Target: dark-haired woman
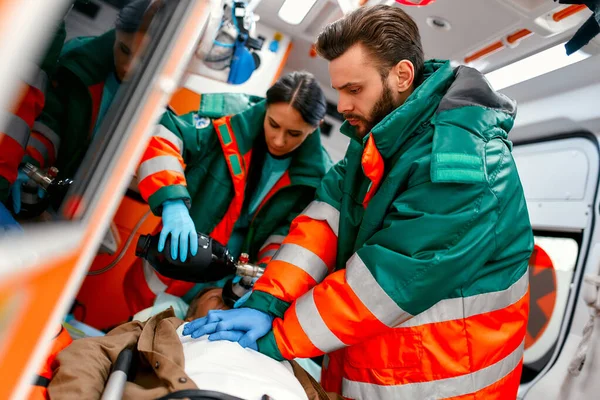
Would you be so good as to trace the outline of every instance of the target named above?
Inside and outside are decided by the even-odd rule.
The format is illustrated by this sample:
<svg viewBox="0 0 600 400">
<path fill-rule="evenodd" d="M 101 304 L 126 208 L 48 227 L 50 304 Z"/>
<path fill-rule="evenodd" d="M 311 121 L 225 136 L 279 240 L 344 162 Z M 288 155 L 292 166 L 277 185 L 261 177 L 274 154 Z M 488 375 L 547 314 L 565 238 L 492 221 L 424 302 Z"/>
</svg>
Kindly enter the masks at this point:
<svg viewBox="0 0 600 400">
<path fill-rule="evenodd" d="M 155 131 L 138 169 L 139 190 L 155 214 L 163 217 L 159 251 L 163 250 L 166 238 L 170 237 L 170 251 L 173 258 L 183 260 L 197 252 L 197 232 L 205 233 L 227 246 L 235 257 L 245 251 L 253 262 L 266 263 L 279 247 L 292 221 L 310 203 L 321 180 L 332 162 L 322 147 L 318 128 L 326 112 L 326 101 L 322 90 L 312 75 L 304 72 L 294 72 L 281 77 L 267 92 L 266 99 L 238 94 L 202 94 L 199 111 L 180 116 L 168 111 Z M 130 311 L 135 312 L 152 305 L 156 295 L 164 292 L 183 297 L 195 285 L 160 277 L 151 267 L 140 262 L 131 269 L 125 283 Z"/>
</svg>

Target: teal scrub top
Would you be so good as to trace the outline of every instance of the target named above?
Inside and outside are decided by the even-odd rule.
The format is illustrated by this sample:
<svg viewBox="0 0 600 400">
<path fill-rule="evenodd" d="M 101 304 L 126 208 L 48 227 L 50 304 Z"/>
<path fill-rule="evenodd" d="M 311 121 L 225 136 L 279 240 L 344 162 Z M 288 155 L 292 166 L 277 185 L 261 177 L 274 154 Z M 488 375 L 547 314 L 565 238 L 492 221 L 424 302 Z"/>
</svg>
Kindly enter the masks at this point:
<svg viewBox="0 0 600 400">
<path fill-rule="evenodd" d="M 239 256 L 246 236 L 247 229 L 259 206 L 269 192 L 283 175 L 290 165 L 291 161 L 291 157 L 281 158 L 275 158 L 267 152 L 259 183 L 254 193 L 247 209 L 243 211 L 235 225 L 231 236 L 227 244 L 229 250 L 236 260 Z M 197 284 L 186 294 L 182 298 L 189 303 L 197 293 L 207 287 L 223 287 L 231 277 L 227 277 L 219 281 L 207 283 Z"/>
</svg>

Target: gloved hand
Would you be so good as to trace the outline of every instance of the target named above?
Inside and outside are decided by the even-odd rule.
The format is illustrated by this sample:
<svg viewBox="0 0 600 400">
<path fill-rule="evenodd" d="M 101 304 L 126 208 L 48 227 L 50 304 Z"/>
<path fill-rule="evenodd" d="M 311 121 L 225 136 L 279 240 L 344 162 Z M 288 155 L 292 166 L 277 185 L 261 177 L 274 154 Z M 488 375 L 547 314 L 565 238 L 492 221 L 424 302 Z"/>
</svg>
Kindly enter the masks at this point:
<svg viewBox="0 0 600 400">
<path fill-rule="evenodd" d="M 207 317 L 200 318 L 187 324 L 184 328 L 183 335 L 189 335 L 193 338 L 198 338 L 208 334 L 211 341 L 222 340 L 227 340 L 237 342 L 243 347 L 248 347 L 257 350 L 257 340 L 267 334 L 272 328 L 273 317 L 266 313 L 256 310 L 248 308 L 240 308 L 242 309 L 222 310 L 213 310 L 209 311 Z"/>
<path fill-rule="evenodd" d="M 158 248 L 159 253 L 163 251 L 168 236 L 171 235 L 171 257 L 176 260 L 179 252 L 180 259 L 182 262 L 186 260 L 188 251 L 188 242 L 190 251 L 193 257 L 197 254 L 198 246 L 198 239 L 194 224 L 189 214 L 189 212 L 183 200 L 173 200 L 163 202 L 162 220 L 163 226 L 159 239 Z"/>
<path fill-rule="evenodd" d="M 15 214 L 19 214 L 21 207 L 21 196 L 22 186 L 30 180 L 26 173 L 20 167 L 16 181 L 12 185 L 10 190 L 12 201 L 13 206 L 13 210 Z M 42 188 L 38 188 L 38 197 L 42 199 L 45 195 L 45 192 Z"/>
<path fill-rule="evenodd" d="M 252 290 L 250 290 L 235 302 L 233 308 L 236 309 L 242 307 L 244 303 L 245 303 L 252 293 Z"/>
<path fill-rule="evenodd" d="M 4 232 L 20 230 L 21 232 L 21 227 L 11 214 L 6 208 L 3 203 L 0 202 L 0 237 Z"/>
</svg>

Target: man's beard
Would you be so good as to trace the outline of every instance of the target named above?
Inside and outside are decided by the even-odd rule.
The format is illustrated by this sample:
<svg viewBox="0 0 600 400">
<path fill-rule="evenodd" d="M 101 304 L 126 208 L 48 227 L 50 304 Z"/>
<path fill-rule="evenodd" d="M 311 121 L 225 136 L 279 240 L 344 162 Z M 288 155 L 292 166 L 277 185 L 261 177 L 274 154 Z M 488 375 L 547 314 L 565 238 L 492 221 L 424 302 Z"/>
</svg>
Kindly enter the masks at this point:
<svg viewBox="0 0 600 400">
<path fill-rule="evenodd" d="M 393 98 L 392 91 L 386 82 L 384 82 L 382 95 L 372 108 L 370 113 L 370 119 L 367 119 L 361 116 L 353 114 L 344 114 L 344 119 L 356 119 L 361 121 L 361 125 L 357 126 L 357 132 L 361 138 L 367 134 L 380 122 L 388 115 L 398 107 L 395 103 Z"/>
</svg>

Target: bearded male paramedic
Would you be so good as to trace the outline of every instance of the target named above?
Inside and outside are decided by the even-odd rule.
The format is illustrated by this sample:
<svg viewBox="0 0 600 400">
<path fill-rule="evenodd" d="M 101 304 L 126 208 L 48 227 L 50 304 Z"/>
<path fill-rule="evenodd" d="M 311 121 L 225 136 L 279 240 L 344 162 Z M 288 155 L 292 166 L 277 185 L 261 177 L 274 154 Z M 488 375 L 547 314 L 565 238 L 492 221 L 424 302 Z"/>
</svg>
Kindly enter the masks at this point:
<svg viewBox="0 0 600 400">
<path fill-rule="evenodd" d="M 279 360 L 325 355 L 321 382 L 326 391 L 354 399 L 515 399 L 519 385 L 529 305 L 528 286 L 528 262 L 533 246 L 533 236 L 522 188 L 508 138 L 516 113 L 516 103 L 492 89 L 480 71 L 466 67 L 452 68 L 449 61 L 425 60 L 416 23 L 398 7 L 380 5 L 360 8 L 326 27 L 317 39 L 317 52 L 328 61 L 332 86 L 340 93 L 338 109 L 347 119 L 340 131 L 352 139 L 344 159 L 326 175 L 314 201 L 293 222 L 289 233 L 242 309 L 214 312 L 188 325 L 186 333 L 196 337 L 209 334 L 211 340 L 231 339 Z"/>
</svg>

